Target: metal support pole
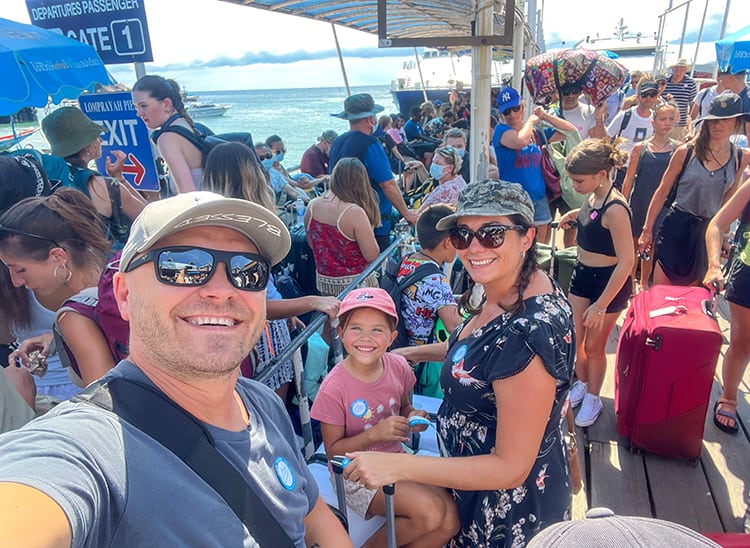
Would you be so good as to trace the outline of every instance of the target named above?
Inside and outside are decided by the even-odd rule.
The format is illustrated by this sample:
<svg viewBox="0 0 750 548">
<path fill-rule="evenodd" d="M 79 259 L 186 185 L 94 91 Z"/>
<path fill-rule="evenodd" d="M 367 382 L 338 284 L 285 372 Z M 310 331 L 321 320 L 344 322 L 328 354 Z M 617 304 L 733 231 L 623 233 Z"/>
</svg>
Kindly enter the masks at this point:
<svg viewBox="0 0 750 548">
<path fill-rule="evenodd" d="M 134 68 L 136 76 L 136 79 L 139 79 L 147 74 L 145 66 L 145 63 L 141 62 L 135 62 L 134 64 Z"/>
<path fill-rule="evenodd" d="M 421 63 L 419 57 L 419 56 L 415 46 L 413 50 L 418 71 L 420 79 L 421 87 L 424 101 L 427 102 L 428 100 L 427 92 L 426 90 L 421 67 Z"/>
<path fill-rule="evenodd" d="M 705 0 L 704 9 L 703 15 L 697 38 L 695 52 L 692 64 L 691 73 L 691 77 L 694 77 L 695 71 L 696 66 L 698 61 L 698 54 L 704 28 L 705 20 L 707 13 L 708 6 L 709 0 Z"/>
<path fill-rule="evenodd" d="M 687 27 L 688 19 L 689 15 L 690 3 L 688 2 L 686 6 L 686 10 L 683 25 L 682 34 L 680 40 L 680 44 L 678 52 L 678 58 L 682 58 L 685 35 Z"/>
<path fill-rule="evenodd" d="M 513 52 L 513 66 L 512 87 L 519 91 L 522 89 L 522 76 L 524 69 L 524 58 L 523 60 L 525 39 L 524 30 L 524 25 L 521 17 L 517 17 L 515 13 L 510 14 L 506 14 L 506 17 L 514 17 Z"/>
<path fill-rule="evenodd" d="M 345 87 L 347 96 L 351 95 L 350 89 L 347 76 L 339 42 L 338 40 L 336 28 L 334 23 L 331 23 L 332 30 L 339 61 L 341 69 Z"/>
<path fill-rule="evenodd" d="M 487 146 L 490 141 L 489 117 L 491 98 L 491 46 L 472 46 L 472 83 L 471 96 L 472 122 L 470 130 L 470 181 L 480 181 L 487 178 L 489 162 Z M 493 31 L 494 0 L 478 0 L 475 24 L 476 35 L 484 36 L 491 35 Z"/>
</svg>

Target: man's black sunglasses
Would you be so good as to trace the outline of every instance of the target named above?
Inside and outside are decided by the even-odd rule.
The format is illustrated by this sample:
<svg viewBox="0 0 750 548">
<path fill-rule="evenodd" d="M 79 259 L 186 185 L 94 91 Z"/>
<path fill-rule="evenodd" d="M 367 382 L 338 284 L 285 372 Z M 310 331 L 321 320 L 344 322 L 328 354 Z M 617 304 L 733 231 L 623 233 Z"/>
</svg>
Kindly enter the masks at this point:
<svg viewBox="0 0 750 548">
<path fill-rule="evenodd" d="M 466 227 L 454 227 L 450 230 L 449 235 L 451 242 L 456 249 L 461 250 L 467 249 L 475 237 L 481 246 L 488 249 L 493 249 L 502 246 L 504 242 L 505 232 L 508 230 L 513 230 L 521 232 L 525 232 L 528 228 L 518 225 L 489 225 L 481 227 L 475 232 Z"/>
<path fill-rule="evenodd" d="M 649 90 L 641 93 L 640 96 L 644 98 L 653 98 L 657 97 L 658 93 L 658 92 L 653 90 Z"/>
<path fill-rule="evenodd" d="M 270 264 L 267 259 L 254 253 L 242 252 L 222 251 L 198 247 L 180 246 L 153 249 L 132 261 L 124 271 L 129 272 L 149 262 L 153 262 L 157 279 L 164 284 L 178 286 L 199 286 L 207 284 L 214 273 L 219 262 L 223 262 L 226 266 L 227 278 L 235 288 L 245 291 L 263 291 L 269 282 Z"/>
<path fill-rule="evenodd" d="M 508 116 L 511 112 L 519 112 L 521 109 L 521 105 L 517 106 L 511 107 L 502 111 L 502 115 L 504 116 Z"/>
<path fill-rule="evenodd" d="M 562 91 L 562 95 L 564 96 L 568 96 L 575 95 L 582 93 L 582 89 L 578 88 L 573 88 L 575 89 L 567 89 Z"/>
</svg>

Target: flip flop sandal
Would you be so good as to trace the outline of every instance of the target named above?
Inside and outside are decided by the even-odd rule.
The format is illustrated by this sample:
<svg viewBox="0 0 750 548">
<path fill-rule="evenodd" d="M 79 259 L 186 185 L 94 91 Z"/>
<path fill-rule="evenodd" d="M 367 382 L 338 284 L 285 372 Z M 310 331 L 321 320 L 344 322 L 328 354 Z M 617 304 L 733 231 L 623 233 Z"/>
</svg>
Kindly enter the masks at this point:
<svg viewBox="0 0 750 548">
<path fill-rule="evenodd" d="M 739 427 L 739 421 L 736 412 L 734 413 L 728 411 L 717 409 L 720 404 L 735 406 L 736 410 L 736 403 L 728 400 L 718 399 L 715 403 L 713 411 L 713 421 L 716 427 L 729 434 L 737 434 Z M 725 417 L 734 421 L 734 425 L 730 426 L 719 421 L 718 416 Z"/>
</svg>

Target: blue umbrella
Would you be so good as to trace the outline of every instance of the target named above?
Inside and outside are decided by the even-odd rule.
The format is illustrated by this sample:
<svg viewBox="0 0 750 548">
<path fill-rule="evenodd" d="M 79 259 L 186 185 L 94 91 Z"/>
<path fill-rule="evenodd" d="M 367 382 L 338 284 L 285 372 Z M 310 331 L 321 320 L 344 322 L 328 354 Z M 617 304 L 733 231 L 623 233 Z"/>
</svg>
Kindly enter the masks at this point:
<svg viewBox="0 0 750 548">
<path fill-rule="evenodd" d="M 0 115 L 10 115 L 25 107 L 41 107 L 46 105 L 50 96 L 55 104 L 66 98 L 77 98 L 83 90 L 93 90 L 96 84 L 109 84 L 110 78 L 105 67 L 94 48 L 62 35 L 37 27 L 0 18 L 0 72 L 2 79 L 0 86 Z"/>
<path fill-rule="evenodd" d="M 718 66 L 721 71 L 726 71 L 730 65 L 733 72 L 738 72 L 744 70 L 750 70 L 750 25 L 736 32 L 726 36 L 722 40 L 715 42 Z"/>
</svg>

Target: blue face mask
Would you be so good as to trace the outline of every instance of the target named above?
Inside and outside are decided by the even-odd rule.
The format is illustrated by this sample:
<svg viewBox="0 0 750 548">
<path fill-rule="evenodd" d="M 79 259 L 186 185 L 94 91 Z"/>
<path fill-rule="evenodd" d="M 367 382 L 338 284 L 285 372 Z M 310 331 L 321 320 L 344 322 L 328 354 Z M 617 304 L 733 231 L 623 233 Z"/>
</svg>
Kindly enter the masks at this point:
<svg viewBox="0 0 750 548">
<path fill-rule="evenodd" d="M 263 159 L 261 163 L 264 170 L 264 171 L 269 172 L 273 165 L 274 161 L 273 157 L 269 159 Z"/>
<path fill-rule="evenodd" d="M 278 152 L 274 154 L 273 160 L 278 163 L 282 162 L 284 158 L 284 152 L 282 151 L 283 152 Z"/>
<path fill-rule="evenodd" d="M 434 163 L 432 163 L 430 167 L 429 173 L 434 179 L 438 180 L 443 176 L 444 172 L 444 166 L 441 166 Z"/>
<path fill-rule="evenodd" d="M 463 159 L 465 155 L 466 150 L 464 149 L 458 149 L 458 148 L 454 150 L 456 150 L 459 156 L 459 158 Z"/>
</svg>

